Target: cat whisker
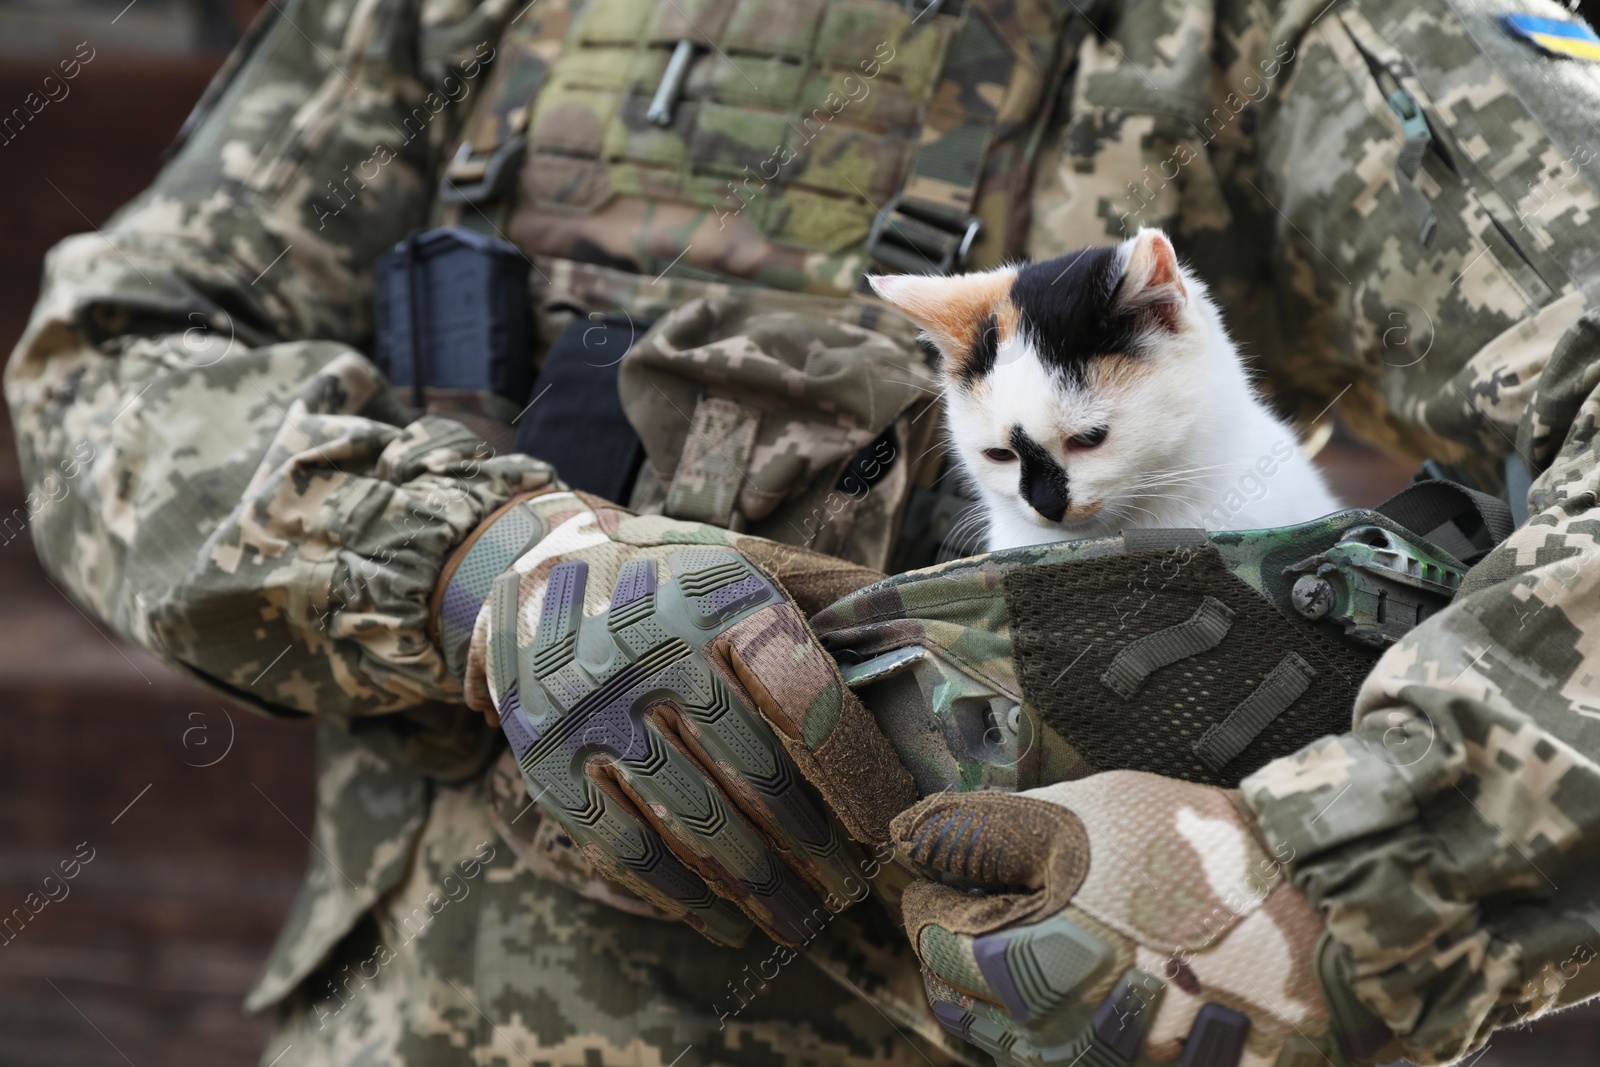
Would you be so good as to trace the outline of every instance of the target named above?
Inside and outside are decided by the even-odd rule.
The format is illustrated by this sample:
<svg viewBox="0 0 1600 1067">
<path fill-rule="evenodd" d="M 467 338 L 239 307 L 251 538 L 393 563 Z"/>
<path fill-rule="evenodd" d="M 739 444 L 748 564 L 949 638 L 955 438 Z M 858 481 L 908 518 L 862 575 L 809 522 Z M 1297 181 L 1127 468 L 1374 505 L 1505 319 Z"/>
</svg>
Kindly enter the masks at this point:
<svg viewBox="0 0 1600 1067">
<path fill-rule="evenodd" d="M 1158 496 L 1179 491 L 1192 491 L 1198 489 L 1208 489 L 1217 484 L 1207 479 L 1165 479 L 1118 486 L 1123 493 L 1130 495 Z"/>
<path fill-rule="evenodd" d="M 1130 517 L 1132 512 L 1138 512 L 1148 516 L 1153 519 L 1159 518 L 1154 511 L 1128 501 L 1123 501 L 1113 507 L 1114 512 L 1121 517 Z"/>
<path fill-rule="evenodd" d="M 946 540 L 962 536 L 966 536 L 981 526 L 985 517 L 981 509 L 976 507 L 959 515 L 953 524 Z"/>
<path fill-rule="evenodd" d="M 1142 472 L 1139 478 L 1135 481 L 1123 483 L 1120 487 L 1126 490 L 1175 484 L 1197 484 L 1215 480 L 1233 468 L 1227 465 L 1222 465 L 1215 468 L 1200 468 L 1166 471 L 1156 471 Z"/>
<path fill-rule="evenodd" d="M 944 395 L 945 389 L 933 389 L 923 384 L 895 379 L 881 378 L 874 378 L 872 379 L 887 384 L 897 384 L 913 388 L 936 395 Z"/>
<path fill-rule="evenodd" d="M 1147 477 L 1160 477 L 1199 474 L 1237 469 L 1235 464 L 1217 464 L 1204 466 L 1159 468 L 1153 468 L 1141 473 Z"/>
<path fill-rule="evenodd" d="M 944 410 L 944 405 L 928 403 L 921 412 L 912 418 L 910 425 L 914 425 L 924 415 L 930 411 L 936 409 Z M 941 389 L 938 395 L 943 396 L 948 400 L 948 389 Z"/>
<path fill-rule="evenodd" d="M 1183 481 L 1202 480 L 1208 477 L 1216 477 L 1205 472 L 1192 473 L 1186 472 L 1167 473 L 1163 472 L 1142 473 L 1136 480 L 1121 483 L 1124 487 L 1140 485 L 1156 485 L 1176 481 Z"/>
<path fill-rule="evenodd" d="M 975 527 L 969 526 L 947 537 L 944 547 L 948 552 L 957 556 L 971 555 L 978 542 L 980 531 Z"/>
<path fill-rule="evenodd" d="M 1210 464 L 1212 465 L 1181 467 L 1164 468 L 1167 470 L 1174 473 L 1189 473 L 1224 470 L 1232 469 L 1234 464 Z"/>
<path fill-rule="evenodd" d="M 975 505 L 959 514 L 943 541 L 946 548 L 961 555 L 970 555 L 973 549 L 981 545 L 987 531 L 986 514 L 981 505 Z"/>
<path fill-rule="evenodd" d="M 1143 513 L 1153 520 L 1160 521 L 1160 516 L 1155 512 L 1126 500 L 1121 500 L 1111 505 L 1109 509 L 1117 516 L 1123 518 L 1131 518 L 1130 512 L 1135 511 Z"/>
<path fill-rule="evenodd" d="M 1121 484 L 1117 488 L 1123 495 L 1155 497 L 1167 495 L 1179 490 L 1191 491 L 1197 488 L 1204 488 L 1211 484 L 1205 480 L 1162 479 Z"/>
</svg>

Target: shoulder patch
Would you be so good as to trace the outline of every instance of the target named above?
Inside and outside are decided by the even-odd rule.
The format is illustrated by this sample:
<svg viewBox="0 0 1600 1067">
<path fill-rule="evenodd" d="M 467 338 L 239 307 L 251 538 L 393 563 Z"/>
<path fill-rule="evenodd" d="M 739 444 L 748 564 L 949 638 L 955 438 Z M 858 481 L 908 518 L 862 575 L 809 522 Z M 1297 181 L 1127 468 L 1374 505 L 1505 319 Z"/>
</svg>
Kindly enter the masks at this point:
<svg viewBox="0 0 1600 1067">
<path fill-rule="evenodd" d="M 1549 55 L 1583 60 L 1600 63 L 1600 37 L 1587 25 L 1580 21 L 1555 19 L 1517 13 L 1506 13 L 1499 17 L 1500 24 L 1513 36 L 1523 40 Z"/>
</svg>

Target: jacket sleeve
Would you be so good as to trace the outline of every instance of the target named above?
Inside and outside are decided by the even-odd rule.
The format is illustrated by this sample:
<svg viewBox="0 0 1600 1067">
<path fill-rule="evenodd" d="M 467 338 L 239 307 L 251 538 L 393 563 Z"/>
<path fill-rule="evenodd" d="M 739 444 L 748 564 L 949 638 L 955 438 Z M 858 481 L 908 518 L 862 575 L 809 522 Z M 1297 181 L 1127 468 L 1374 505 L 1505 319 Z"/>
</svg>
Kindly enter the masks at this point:
<svg viewBox="0 0 1600 1067">
<path fill-rule="evenodd" d="M 1473 569 L 1452 606 L 1413 630 L 1383 656 L 1357 696 L 1354 730 L 1266 766 L 1243 785 L 1269 839 L 1293 857 L 1294 876 L 1326 915 L 1354 990 L 1398 1031 L 1412 1060 L 1437 1063 L 1466 1054 L 1490 1033 L 1600 991 L 1600 720 L 1600 431 L 1600 312 L 1591 296 L 1573 295 L 1557 311 L 1570 323 L 1550 344 L 1548 361 L 1531 381 L 1528 406 L 1504 432 L 1543 469 L 1529 492 L 1530 520 Z M 1472 370 L 1488 384 L 1509 369 L 1486 362 Z M 1569 306 L 1587 301 L 1574 320 Z"/>
<path fill-rule="evenodd" d="M 496 456 L 463 426 L 434 416 L 410 422 L 359 345 L 372 335 L 370 261 L 425 218 L 440 155 L 483 82 L 511 0 L 426 5 L 450 16 L 431 20 L 417 1 L 307 0 L 286 4 L 195 133 L 149 189 L 99 230 L 61 242 L 47 258 L 42 296 L 5 375 L 29 495 L 24 508 L 0 519 L 7 541 L 27 527 L 51 579 L 125 635 L 255 705 L 277 710 L 366 716 L 460 695 L 427 631 L 428 601 L 445 555 L 482 517 L 516 492 L 549 483 L 549 468 L 524 456 Z"/>
</svg>

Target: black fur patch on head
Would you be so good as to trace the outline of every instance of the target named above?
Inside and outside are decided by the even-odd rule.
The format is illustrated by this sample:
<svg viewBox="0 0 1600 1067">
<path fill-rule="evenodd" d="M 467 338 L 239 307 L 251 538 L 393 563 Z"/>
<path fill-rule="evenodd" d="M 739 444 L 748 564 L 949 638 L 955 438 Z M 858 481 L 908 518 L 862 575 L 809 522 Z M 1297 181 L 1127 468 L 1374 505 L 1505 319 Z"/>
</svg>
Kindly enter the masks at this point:
<svg viewBox="0 0 1600 1067">
<path fill-rule="evenodd" d="M 963 386 L 970 388 L 976 381 L 987 376 L 993 371 L 997 357 L 999 327 L 996 315 L 991 313 L 980 324 L 970 344 L 966 359 L 959 364 L 957 376 Z"/>
<path fill-rule="evenodd" d="M 1021 425 L 1014 425 L 1010 430 L 1008 443 L 1020 460 L 1019 494 L 1043 517 L 1052 522 L 1061 522 L 1069 503 L 1069 483 L 1067 474 L 1046 449 L 1029 436 Z"/>
<path fill-rule="evenodd" d="M 1117 311 L 1115 304 L 1122 273 L 1117 246 L 1091 248 L 1020 268 L 1009 293 L 1019 310 L 1022 335 L 1037 351 L 1045 366 L 1081 384 L 1089 361 L 1100 356 L 1131 353 L 1136 347 L 1141 319 L 1137 312 Z"/>
</svg>

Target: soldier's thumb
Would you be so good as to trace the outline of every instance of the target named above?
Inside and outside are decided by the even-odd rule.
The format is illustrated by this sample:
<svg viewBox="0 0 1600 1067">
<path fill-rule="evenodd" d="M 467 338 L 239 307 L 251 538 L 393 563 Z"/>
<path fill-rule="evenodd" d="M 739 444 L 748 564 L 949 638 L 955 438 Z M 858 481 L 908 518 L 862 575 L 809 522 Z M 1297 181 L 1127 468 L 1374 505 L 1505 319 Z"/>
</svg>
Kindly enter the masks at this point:
<svg viewBox="0 0 1600 1067">
<path fill-rule="evenodd" d="M 941 881 L 993 892 L 1041 891 L 1070 898 L 1088 871 L 1089 841 L 1081 819 L 1065 807 L 1032 797 L 992 791 L 969 793 L 942 793 L 926 799 L 897 816 L 891 823 L 891 837 L 902 854 Z"/>
<path fill-rule="evenodd" d="M 1068 809 L 1036 798 L 997 792 L 945 793 L 930 797 L 897 816 L 891 823 L 891 838 L 901 855 L 922 867 L 932 880 L 915 883 L 907 889 L 902 901 L 906 925 L 916 945 L 922 927 L 932 922 L 955 934 L 981 935 L 1012 924 L 1041 919 L 1066 907 L 1089 870 L 1089 842 L 1082 822 Z"/>
</svg>

